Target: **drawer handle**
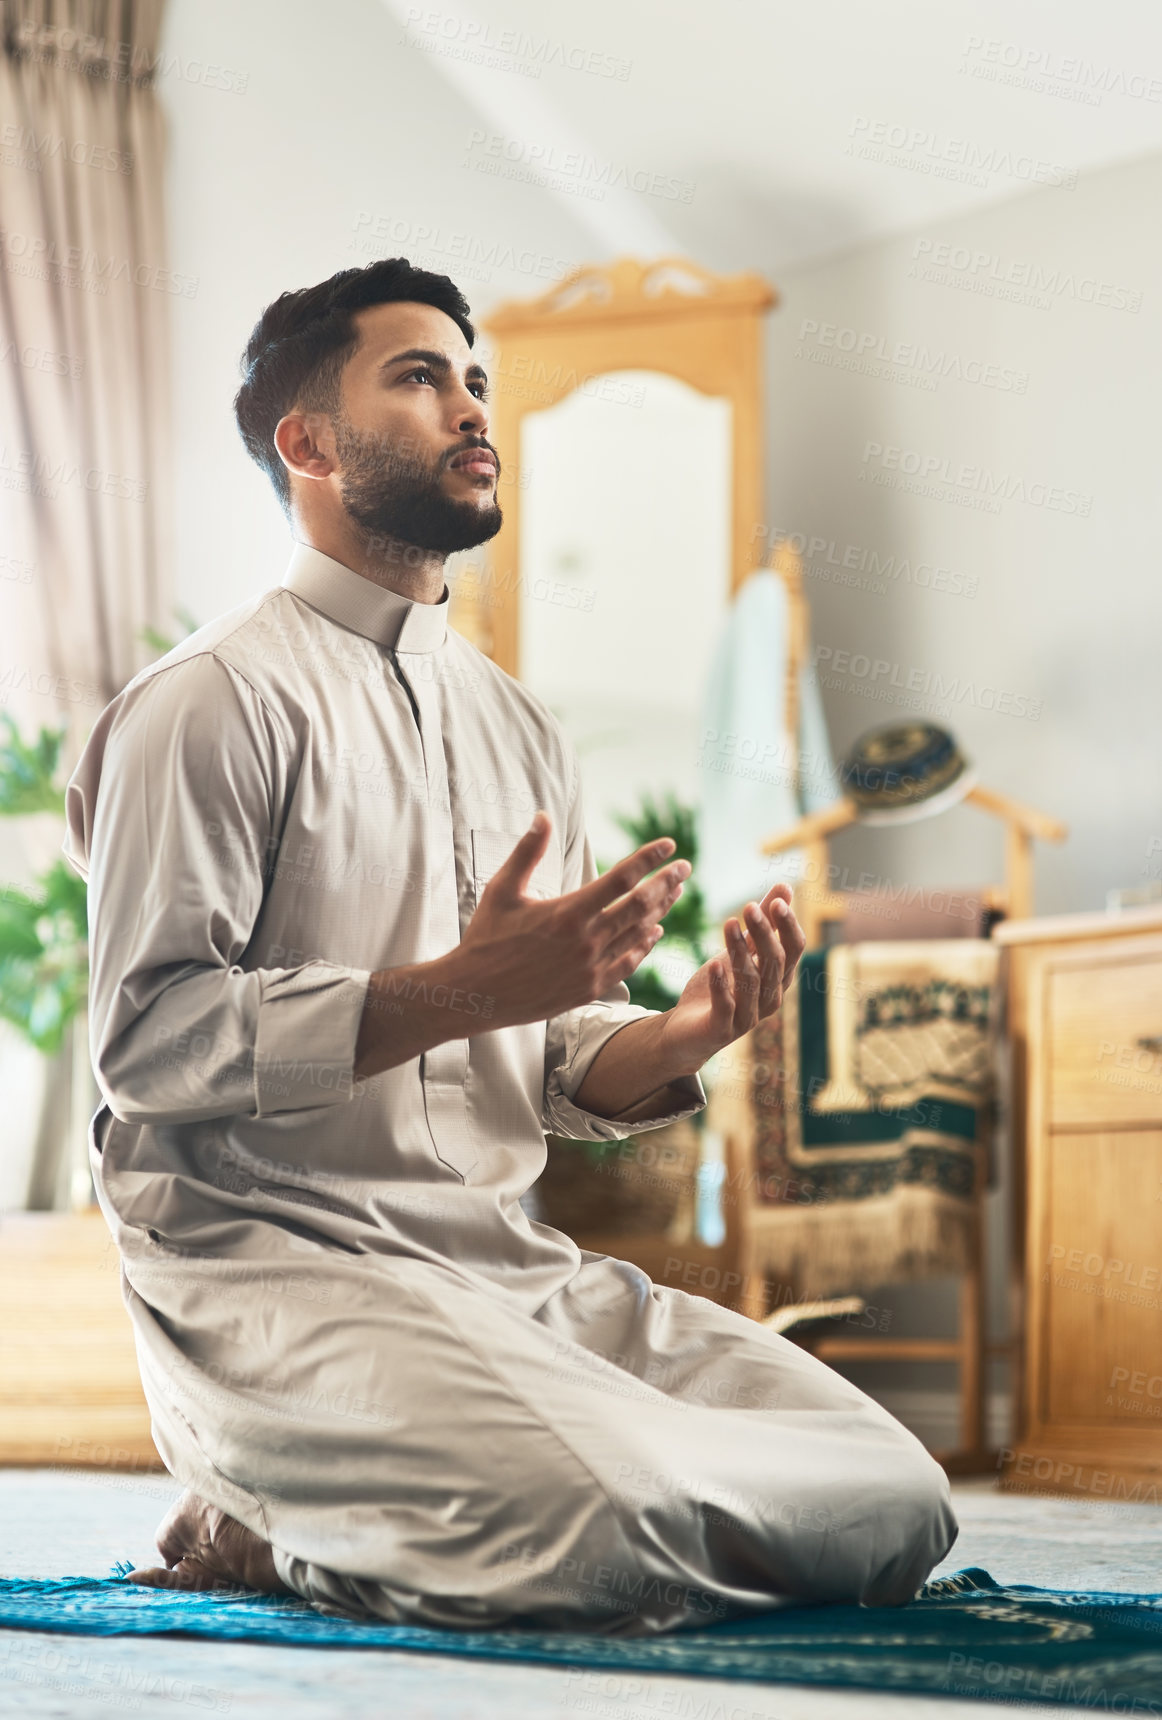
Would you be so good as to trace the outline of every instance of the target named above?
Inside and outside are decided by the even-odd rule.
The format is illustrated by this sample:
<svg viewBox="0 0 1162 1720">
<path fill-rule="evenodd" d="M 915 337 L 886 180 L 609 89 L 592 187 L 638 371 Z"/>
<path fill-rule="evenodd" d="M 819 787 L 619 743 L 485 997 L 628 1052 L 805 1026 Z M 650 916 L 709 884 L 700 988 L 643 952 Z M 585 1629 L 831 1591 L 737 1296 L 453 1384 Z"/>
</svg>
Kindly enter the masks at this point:
<svg viewBox="0 0 1162 1720">
<path fill-rule="evenodd" d="M 1143 1050 L 1157 1054 L 1162 1054 L 1162 1034 L 1152 1036 L 1140 1036 L 1137 1041 L 1138 1047 Z"/>
</svg>

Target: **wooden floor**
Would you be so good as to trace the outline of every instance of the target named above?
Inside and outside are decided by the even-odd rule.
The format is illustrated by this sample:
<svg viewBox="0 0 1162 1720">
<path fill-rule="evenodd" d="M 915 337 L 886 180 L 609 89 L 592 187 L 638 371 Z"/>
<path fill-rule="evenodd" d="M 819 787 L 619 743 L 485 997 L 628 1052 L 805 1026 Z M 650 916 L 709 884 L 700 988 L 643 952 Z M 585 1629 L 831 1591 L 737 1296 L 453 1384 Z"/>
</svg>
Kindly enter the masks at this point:
<svg viewBox="0 0 1162 1720">
<path fill-rule="evenodd" d="M 96 1209 L 90 1214 L 7 1214 L 0 1218 L 0 1463 L 51 1463 L 121 1469 L 161 1466 L 150 1435 L 150 1419 L 140 1383 L 131 1325 L 122 1301 L 119 1258 L 103 1215 Z"/>
</svg>

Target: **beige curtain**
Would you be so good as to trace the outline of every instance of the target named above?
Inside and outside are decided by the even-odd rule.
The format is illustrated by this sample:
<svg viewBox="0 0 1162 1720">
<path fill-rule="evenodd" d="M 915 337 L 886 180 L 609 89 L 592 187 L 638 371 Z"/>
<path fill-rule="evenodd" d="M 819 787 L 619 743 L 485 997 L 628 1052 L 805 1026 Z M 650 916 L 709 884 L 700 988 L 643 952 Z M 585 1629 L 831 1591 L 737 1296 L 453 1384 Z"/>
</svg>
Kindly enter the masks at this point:
<svg viewBox="0 0 1162 1720">
<path fill-rule="evenodd" d="M 20 606 L 16 673 L 0 688 L 34 720 L 69 720 L 75 748 L 97 712 L 152 655 L 135 637 L 147 620 L 161 626 L 167 618 L 168 314 L 175 279 L 166 268 L 163 220 L 163 121 L 148 69 L 157 62 L 161 0 L 2 0 L 4 38 L 0 83 L 0 388 L 5 538 L 0 550 L 32 564 L 4 582 Z"/>
<path fill-rule="evenodd" d="M 29 735 L 43 725 L 68 725 L 64 763 L 70 769 L 99 711 L 155 653 L 138 638 L 144 625 L 171 628 L 168 355 L 170 300 L 197 287 L 168 270 L 163 222 L 164 120 L 153 86 L 164 0 L 0 0 L 4 44 L 0 60 L 0 703 Z M 75 1143 L 50 1113 L 74 1067 L 68 1049 L 48 1073 L 47 1100 L 33 1166 L 30 1205 L 60 1204 Z M 45 860 L 8 820 L 0 833 L 0 872 L 21 885 Z"/>
</svg>

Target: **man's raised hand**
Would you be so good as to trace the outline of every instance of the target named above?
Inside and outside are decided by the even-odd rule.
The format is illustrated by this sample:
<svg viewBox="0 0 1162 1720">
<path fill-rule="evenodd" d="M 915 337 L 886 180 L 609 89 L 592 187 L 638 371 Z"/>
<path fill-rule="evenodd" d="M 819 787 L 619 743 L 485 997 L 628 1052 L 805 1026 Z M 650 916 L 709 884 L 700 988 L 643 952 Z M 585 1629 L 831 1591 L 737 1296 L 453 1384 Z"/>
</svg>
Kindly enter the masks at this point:
<svg viewBox="0 0 1162 1720">
<path fill-rule="evenodd" d="M 779 1009 L 805 947 L 806 938 L 791 908 L 791 889 L 786 883 L 776 883 L 760 902 L 748 902 L 744 908 L 745 932 L 739 917 L 731 916 L 724 924 L 725 950 L 713 957 L 690 978 L 678 1002 L 664 1017 L 664 1042 L 674 1064 L 695 1073 L 710 1057 Z"/>
<path fill-rule="evenodd" d="M 541 810 L 484 889 L 459 946 L 449 957 L 464 987 L 487 994 L 493 1001 L 488 1027 L 495 1028 L 548 1019 L 596 999 L 635 970 L 661 935 L 660 921 L 679 896 L 692 867 L 680 859 L 656 872 L 676 845 L 671 837 L 644 845 L 580 889 L 546 902 L 525 894 L 533 870 L 546 851 L 551 828 L 549 816 Z"/>
</svg>

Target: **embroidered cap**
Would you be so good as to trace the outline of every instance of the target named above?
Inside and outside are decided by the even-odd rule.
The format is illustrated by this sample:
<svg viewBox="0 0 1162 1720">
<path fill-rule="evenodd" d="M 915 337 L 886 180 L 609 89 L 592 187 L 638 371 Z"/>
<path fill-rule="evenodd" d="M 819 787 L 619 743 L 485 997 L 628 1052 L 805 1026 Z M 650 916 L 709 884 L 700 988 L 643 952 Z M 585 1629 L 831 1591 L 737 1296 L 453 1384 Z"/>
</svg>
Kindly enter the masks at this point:
<svg viewBox="0 0 1162 1720">
<path fill-rule="evenodd" d="M 844 791 L 857 806 L 862 823 L 904 823 L 927 817 L 962 800 L 978 780 L 976 770 L 970 766 L 950 731 L 929 721 L 913 721 L 879 727 L 860 736 L 842 765 L 840 775 Z"/>
</svg>

